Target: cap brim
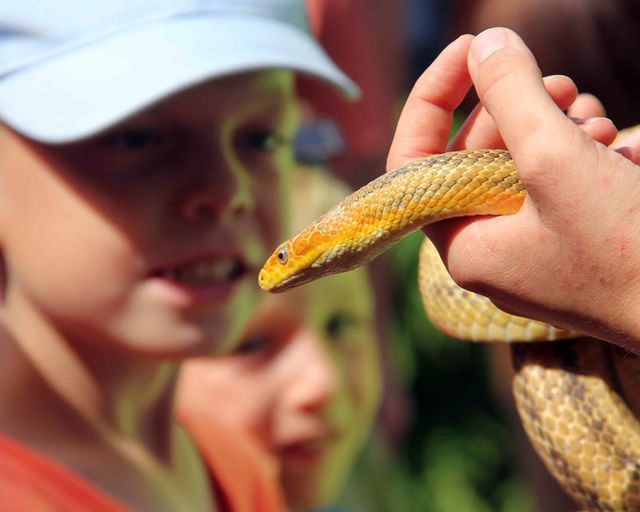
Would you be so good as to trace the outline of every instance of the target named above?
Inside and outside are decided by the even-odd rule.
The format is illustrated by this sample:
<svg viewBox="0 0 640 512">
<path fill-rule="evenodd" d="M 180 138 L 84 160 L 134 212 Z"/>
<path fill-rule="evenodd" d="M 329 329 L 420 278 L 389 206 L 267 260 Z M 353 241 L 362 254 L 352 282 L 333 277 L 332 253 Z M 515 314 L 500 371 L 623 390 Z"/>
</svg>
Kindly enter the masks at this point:
<svg viewBox="0 0 640 512">
<path fill-rule="evenodd" d="M 348 97 L 358 97 L 358 87 L 334 65 L 312 37 L 290 25 L 274 18 L 238 16 L 219 16 L 178 17 L 136 27 L 87 44 L 26 68 L 4 78 L 0 83 L 0 119 L 26 136 L 45 143 L 67 143 L 94 135 L 176 92 L 211 79 L 236 73 L 260 69 L 287 69 L 317 77 L 337 87 Z"/>
</svg>

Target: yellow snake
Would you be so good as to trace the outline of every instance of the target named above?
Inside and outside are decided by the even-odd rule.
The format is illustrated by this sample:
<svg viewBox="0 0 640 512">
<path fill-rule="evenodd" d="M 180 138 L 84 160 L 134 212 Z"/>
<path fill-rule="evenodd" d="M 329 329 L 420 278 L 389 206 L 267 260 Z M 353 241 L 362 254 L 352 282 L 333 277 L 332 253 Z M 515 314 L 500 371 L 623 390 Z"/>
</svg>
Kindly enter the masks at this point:
<svg viewBox="0 0 640 512">
<path fill-rule="evenodd" d="M 420 252 L 419 285 L 427 313 L 436 327 L 454 337 L 477 341 L 511 341 L 515 371 L 513 390 L 520 416 L 529 437 L 550 472 L 581 507 L 591 511 L 640 511 L 640 360 L 607 343 L 499 311 L 488 299 L 461 289 L 452 280 L 428 239 Z M 441 154 L 408 164 L 378 178 L 352 194 L 274 251 L 259 274 L 259 285 L 267 291 L 279 292 L 326 275 L 350 270 L 366 263 L 404 236 L 427 224 L 454 217 L 482 214 L 513 214 L 521 207 L 526 194 L 509 153 L 502 150 L 469 150 Z M 528 343 L 547 340 L 559 340 L 552 343 Z"/>
</svg>

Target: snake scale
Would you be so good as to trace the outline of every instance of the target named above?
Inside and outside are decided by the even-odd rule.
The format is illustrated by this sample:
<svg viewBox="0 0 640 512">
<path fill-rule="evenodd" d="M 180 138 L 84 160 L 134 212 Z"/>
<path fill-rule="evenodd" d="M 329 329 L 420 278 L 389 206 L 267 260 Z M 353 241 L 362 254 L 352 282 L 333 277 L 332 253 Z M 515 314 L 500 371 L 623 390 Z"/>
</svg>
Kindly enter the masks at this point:
<svg viewBox="0 0 640 512">
<path fill-rule="evenodd" d="M 427 314 L 436 327 L 454 337 L 474 341 L 510 341 L 515 372 L 513 391 L 524 428 L 547 468 L 580 506 L 588 511 L 640 511 L 640 412 L 640 359 L 602 341 L 502 312 L 487 299 L 460 288 L 451 279 L 433 246 L 427 239 L 420 252 L 419 286 Z M 509 152 L 501 150 L 468 150 L 441 154 L 411 163 L 379 177 L 352 194 L 275 250 L 259 274 L 259 284 L 265 290 L 279 292 L 326 275 L 350 270 L 368 262 L 404 236 L 427 224 L 454 217 L 483 214 L 513 214 L 522 206 L 526 193 Z"/>
</svg>

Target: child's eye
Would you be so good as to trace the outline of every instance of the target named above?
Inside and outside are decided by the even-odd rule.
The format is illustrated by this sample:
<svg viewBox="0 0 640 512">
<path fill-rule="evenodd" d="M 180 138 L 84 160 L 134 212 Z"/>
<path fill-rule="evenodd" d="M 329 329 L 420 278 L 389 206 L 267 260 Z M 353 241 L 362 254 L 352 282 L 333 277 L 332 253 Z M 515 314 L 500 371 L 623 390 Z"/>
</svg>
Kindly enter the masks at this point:
<svg viewBox="0 0 640 512">
<path fill-rule="evenodd" d="M 256 129 L 245 134 L 244 139 L 245 144 L 250 148 L 256 150 L 268 152 L 273 151 L 291 142 L 290 140 L 278 131 L 265 129 L 266 130 Z"/>
<path fill-rule="evenodd" d="M 236 348 L 234 353 L 238 355 L 257 355 L 263 353 L 267 351 L 269 347 L 269 341 L 266 336 L 262 335 L 256 335 L 250 337 L 246 339 Z"/>
<path fill-rule="evenodd" d="M 165 147 L 168 143 L 168 138 L 163 132 L 144 128 L 130 128 L 105 136 L 104 141 L 105 145 L 113 149 L 128 151 L 140 151 L 154 148 Z"/>
<path fill-rule="evenodd" d="M 339 312 L 340 313 L 335 313 L 328 318 L 325 324 L 325 332 L 330 339 L 339 339 L 349 329 L 356 325 L 357 319 L 352 314 Z"/>
</svg>

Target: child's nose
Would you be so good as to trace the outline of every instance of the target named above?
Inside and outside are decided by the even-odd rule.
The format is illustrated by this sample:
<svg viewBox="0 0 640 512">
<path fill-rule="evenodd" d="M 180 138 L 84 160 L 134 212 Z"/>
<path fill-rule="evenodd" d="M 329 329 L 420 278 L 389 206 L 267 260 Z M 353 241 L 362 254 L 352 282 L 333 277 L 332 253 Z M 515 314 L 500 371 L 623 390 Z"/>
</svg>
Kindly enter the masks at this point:
<svg viewBox="0 0 640 512">
<path fill-rule="evenodd" d="M 322 409 L 329 404 L 336 394 L 339 386 L 337 371 L 331 357 L 323 347 L 318 339 L 309 334 L 305 357 L 299 362 L 297 374 L 291 377 L 289 394 L 290 406 L 300 411 L 312 412 Z"/>
<path fill-rule="evenodd" d="M 236 217 L 248 214 L 253 209 L 254 200 L 248 187 L 238 183 L 212 183 L 196 187 L 184 194 L 180 202 L 179 211 L 181 218 L 190 222 L 202 222 L 218 220 L 225 216 Z"/>
</svg>

